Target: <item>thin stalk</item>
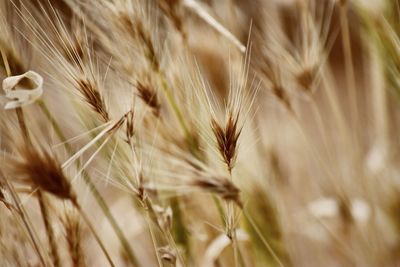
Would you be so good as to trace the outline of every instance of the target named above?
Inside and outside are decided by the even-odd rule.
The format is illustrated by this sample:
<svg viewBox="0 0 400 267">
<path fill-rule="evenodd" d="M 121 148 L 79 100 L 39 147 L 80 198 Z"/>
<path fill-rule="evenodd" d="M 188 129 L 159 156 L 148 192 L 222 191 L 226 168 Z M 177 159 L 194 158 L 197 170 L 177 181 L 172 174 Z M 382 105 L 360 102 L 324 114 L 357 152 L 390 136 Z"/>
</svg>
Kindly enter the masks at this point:
<svg viewBox="0 0 400 267">
<path fill-rule="evenodd" d="M 160 229 L 163 234 L 164 234 L 165 238 L 168 242 L 168 245 L 172 245 L 172 247 L 174 247 L 177 253 L 178 258 L 181 262 L 182 266 L 186 266 L 184 259 L 181 253 L 179 252 L 178 247 L 172 234 L 170 230 L 166 231 L 163 230 L 165 229 Z M 143 203 L 143 207 L 144 207 L 147 213 L 148 218 L 151 219 L 153 216 L 153 218 L 157 218 L 157 216 L 155 212 L 149 199 L 146 199 Z M 150 228 L 150 223 L 149 226 Z"/>
<path fill-rule="evenodd" d="M 191 137 L 190 136 L 190 132 L 188 126 L 187 126 L 181 111 L 180 110 L 177 104 L 169 86 L 164 76 L 161 72 L 158 72 L 159 77 L 161 81 L 162 88 L 173 111 L 180 125 L 183 130 L 186 137 L 187 138 Z"/>
<path fill-rule="evenodd" d="M 318 151 L 313 144 L 312 140 L 310 139 L 306 133 L 304 128 L 300 120 L 296 114 L 292 113 L 291 114 L 295 124 L 298 129 L 298 130 L 305 142 L 305 143 L 308 147 L 310 153 L 312 157 L 319 164 L 326 173 L 327 175 L 333 179 L 336 178 L 335 174 L 332 172 L 326 162 L 322 160 L 321 154 Z"/>
<path fill-rule="evenodd" d="M 185 226 L 183 218 L 179 200 L 177 197 L 173 197 L 170 201 L 170 204 L 173 211 L 174 216 L 173 217 L 174 219 L 173 228 L 172 230 L 174 234 L 174 236 L 178 243 L 183 244 L 186 249 L 186 255 L 189 260 L 190 258 L 190 243 L 188 239 L 186 226 Z"/>
<path fill-rule="evenodd" d="M 1 45 L 0 47 L 0 51 L 3 61 L 5 68 L 5 69 L 7 76 L 11 76 L 11 71 L 8 61 L 6 54 L 4 51 L 3 47 Z"/>
<path fill-rule="evenodd" d="M 340 4 L 340 24 L 342 35 L 342 44 L 344 52 L 344 56 L 346 77 L 346 83 L 349 91 L 349 95 L 350 103 L 352 124 L 354 125 L 354 129 L 359 129 L 359 115 L 355 77 L 354 65 L 352 55 L 352 50 L 351 46 L 349 25 L 347 13 L 348 9 L 348 1 L 341 1 L 344 2 Z M 353 142 L 358 142 L 356 137 L 353 133 Z"/>
<path fill-rule="evenodd" d="M 81 207 L 76 199 L 71 199 L 72 202 L 75 207 L 79 212 L 81 216 L 89 228 L 96 240 L 107 259 L 110 265 L 110 266 L 115 267 L 115 265 L 112 260 L 106 248 L 105 248 L 104 244 L 100 238 L 91 222 L 87 215 Z"/>
<path fill-rule="evenodd" d="M 241 267 L 245 267 L 246 265 L 244 260 L 243 255 L 239 247 L 238 248 L 238 254 L 239 262 Z M 240 245 L 238 244 L 237 244 L 238 246 Z"/>
<path fill-rule="evenodd" d="M 46 232 L 49 240 L 49 244 L 53 261 L 54 266 L 57 267 L 60 265 L 60 260 L 55 242 L 54 232 L 51 226 L 50 219 L 46 205 L 44 201 L 43 195 L 41 189 L 37 189 L 37 193 L 39 205 Z M 22 133 L 24 137 L 24 140 L 28 146 L 32 145 L 28 129 L 25 122 L 24 115 L 22 108 L 16 108 L 16 112 L 18 120 L 19 125 Z"/>
<path fill-rule="evenodd" d="M 284 265 L 267 241 L 263 235 L 261 231 L 250 216 L 247 215 L 247 212 L 243 212 L 244 215 L 250 224 L 251 226 L 255 231 L 268 251 L 276 262 L 280 267 L 284 267 Z"/>
<path fill-rule="evenodd" d="M 389 117 L 388 111 L 389 103 L 387 93 L 384 75 L 382 69 L 383 69 L 382 62 L 376 47 L 372 45 L 369 45 L 369 55 L 371 59 L 371 71 L 372 97 L 372 106 L 374 117 L 374 127 L 375 133 L 376 143 L 382 147 L 387 154 L 390 150 L 390 132 L 392 124 L 389 121 L 390 115 Z M 375 71 L 378 69 L 380 71 Z"/>
<path fill-rule="evenodd" d="M 239 263 L 238 256 L 238 244 L 236 234 L 235 228 L 232 234 L 232 244 L 234 255 L 234 263 L 235 267 L 238 267 L 238 261 Z"/>
<path fill-rule="evenodd" d="M 142 208 L 144 208 L 146 217 L 146 221 L 147 225 L 150 235 L 153 247 L 154 255 L 157 261 L 158 266 L 161 267 L 163 266 L 162 261 L 159 255 L 157 241 L 150 222 L 151 220 L 150 211 L 153 211 L 149 199 L 146 198 L 142 199 L 139 197 L 138 201 L 142 204 Z M 138 166 L 138 157 L 135 149 L 133 144 L 129 138 L 127 142 L 129 146 L 132 153 L 132 157 L 134 161 L 134 165 Z M 135 172 L 136 184 L 132 185 L 136 188 L 139 188 L 141 185 L 141 181 L 139 178 L 140 175 L 136 169 L 135 168 Z"/>
<path fill-rule="evenodd" d="M 178 248 L 178 247 L 170 231 L 168 231 L 168 236 L 169 242 L 173 244 L 173 246 L 177 253 L 178 258 L 181 263 L 181 264 L 183 267 L 186 266 L 184 260 L 184 259 Z"/>
<path fill-rule="evenodd" d="M 158 75 L 161 82 L 161 86 L 169 104 L 171 107 L 181 127 L 184 132 L 187 144 L 189 147 L 191 153 L 199 159 L 201 157 L 196 147 L 196 145 L 188 126 L 180 109 L 172 93 L 172 91 L 168 84 L 164 75 L 160 70 L 155 70 Z"/>
<path fill-rule="evenodd" d="M 10 183 L 9 182 L 7 178 L 4 178 L 5 182 L 10 192 L 10 194 L 17 208 L 19 216 L 20 216 L 24 225 L 28 232 L 30 238 L 38 256 L 40 261 L 43 266 L 48 266 L 43 255 L 41 250 L 38 244 L 39 244 L 38 240 L 39 240 L 36 234 L 32 229 L 33 229 L 31 221 L 27 213 L 21 204 L 21 201 L 14 188 L 12 184 Z"/>
<path fill-rule="evenodd" d="M 233 203 L 229 201 L 227 201 L 227 214 L 228 218 L 227 231 L 228 237 L 231 239 L 234 257 L 234 266 L 237 267 L 238 267 L 238 254 L 237 247 L 236 230 L 234 224 L 234 211 Z"/>
<path fill-rule="evenodd" d="M 150 216 L 149 212 L 146 212 L 146 219 L 152 242 L 154 249 L 155 254 L 157 261 L 159 267 L 163 267 L 162 262 L 159 256 L 159 254 L 157 250 L 157 246 L 154 233 L 153 232 L 152 228 L 150 224 Z"/>
<path fill-rule="evenodd" d="M 216 207 L 222 223 L 226 228 L 226 223 L 224 217 L 225 219 L 225 213 L 219 199 L 214 195 L 212 195 L 212 198 L 214 203 Z"/>
<path fill-rule="evenodd" d="M 88 187 L 94 198 L 113 229 L 119 240 L 131 263 L 135 266 L 139 266 L 138 260 L 137 260 L 129 243 L 121 228 L 112 214 L 108 205 L 92 181 L 92 180 L 88 173 L 84 169 L 82 172 L 82 177 L 85 183 Z M 61 142 L 64 142 L 65 147 L 68 153 L 73 153 L 72 148 L 68 142 L 66 142 L 67 139 L 63 133 L 60 127 L 52 115 L 43 101 L 38 101 L 38 104 L 42 111 L 50 122 L 57 135 Z M 77 168 L 80 169 L 81 165 L 80 161 L 77 159 L 76 164 Z"/>
<path fill-rule="evenodd" d="M 322 142 L 323 140 L 325 150 L 329 159 L 329 162 L 334 162 L 335 160 L 334 154 L 332 153 L 332 149 L 330 145 L 329 144 L 327 137 L 329 136 L 328 132 L 326 131 L 326 127 L 324 127 L 324 122 L 319 109 L 318 105 L 314 96 L 310 96 L 311 106 L 311 107 L 313 111 L 314 112 L 318 127 L 321 133 L 320 134 L 322 137 Z"/>
<path fill-rule="evenodd" d="M 236 233 L 235 212 L 235 204 L 231 201 L 225 201 L 227 202 L 228 230 L 228 234 L 231 239 L 232 243 L 232 246 L 234 254 L 234 259 L 235 267 L 237 267 L 239 262 L 239 255 L 242 255 L 241 254 Z M 233 183 L 232 169 L 228 168 L 229 176 L 232 183 Z M 241 266 L 243 266 L 243 262 L 241 262 Z"/>
<path fill-rule="evenodd" d="M 49 213 L 43 193 L 39 190 L 38 189 L 37 194 L 37 195 L 41 213 L 42 215 L 44 224 L 48 238 L 48 239 L 50 246 L 50 250 L 53 261 L 53 263 L 54 267 L 59 267 L 60 265 L 60 259 L 57 247 L 56 240 L 53 228 L 51 224 Z"/>
<path fill-rule="evenodd" d="M 55 242 L 55 237 L 54 232 L 51 226 L 50 218 L 48 212 L 48 210 L 44 201 L 43 195 L 40 189 L 38 187 L 37 191 L 38 201 L 41 213 L 49 243 L 53 264 L 56 267 L 60 266 L 60 260 Z M 30 137 L 29 132 L 26 125 L 22 108 L 16 108 L 16 112 L 18 120 L 19 125 L 22 133 L 24 137 L 24 140 L 28 146 L 32 145 Z M 32 190 L 36 190 L 33 187 Z"/>
<path fill-rule="evenodd" d="M 323 87 L 325 88 L 326 96 L 329 102 L 330 107 L 335 120 L 334 125 L 337 125 L 339 137 L 339 140 L 343 140 L 345 147 L 349 146 L 351 143 L 351 137 L 349 132 L 349 128 L 346 122 L 345 117 L 343 113 L 343 109 L 340 104 L 335 88 L 332 87 L 333 83 L 333 78 L 331 74 L 331 70 L 328 68 L 322 73 L 322 79 Z"/>
<path fill-rule="evenodd" d="M 245 267 L 245 265 L 242 253 L 240 249 L 239 244 L 237 237 L 237 234 L 236 229 L 233 233 L 233 237 L 234 237 L 232 240 L 234 249 L 235 265 L 236 266 L 238 266 L 238 263 L 241 267 Z"/>
<path fill-rule="evenodd" d="M 16 108 L 16 113 L 19 125 L 20 128 L 24 138 L 24 140 L 28 145 L 31 144 L 29 133 L 25 123 L 24 115 L 22 109 L 23 108 Z"/>
</svg>

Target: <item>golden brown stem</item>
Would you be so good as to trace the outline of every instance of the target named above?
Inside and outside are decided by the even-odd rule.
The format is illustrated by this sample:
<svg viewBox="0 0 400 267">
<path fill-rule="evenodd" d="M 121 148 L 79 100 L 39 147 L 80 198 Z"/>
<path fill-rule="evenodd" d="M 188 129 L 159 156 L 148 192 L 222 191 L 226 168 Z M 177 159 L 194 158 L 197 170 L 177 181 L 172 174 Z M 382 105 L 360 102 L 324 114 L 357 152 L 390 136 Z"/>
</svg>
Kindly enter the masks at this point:
<svg viewBox="0 0 400 267">
<path fill-rule="evenodd" d="M 92 233 L 100 247 L 107 259 L 110 265 L 110 266 L 114 267 L 116 266 L 113 262 L 110 255 L 105 247 L 105 246 L 103 242 L 100 238 L 94 227 L 89 218 L 82 208 L 81 207 L 76 198 L 72 198 L 71 201 L 75 207 L 79 212 L 81 216 Z"/>
<path fill-rule="evenodd" d="M 46 201 L 43 194 L 41 190 L 38 190 L 37 193 L 38 200 L 43 220 L 46 231 L 49 241 L 51 254 L 53 261 L 53 263 L 54 267 L 59 267 L 60 265 L 60 259 L 59 254 L 57 248 L 55 236 L 53 229 L 51 225 L 50 216 L 49 217 Z"/>
<path fill-rule="evenodd" d="M 48 266 L 43 255 L 41 250 L 39 246 L 38 238 L 33 229 L 31 221 L 29 217 L 21 204 L 21 202 L 12 184 L 7 181 L 9 180 L 5 179 L 4 178 L 7 187 L 8 187 L 11 196 L 16 206 L 18 214 L 22 220 L 23 223 L 27 231 L 33 245 L 34 249 L 35 249 L 40 261 L 43 266 Z"/>
</svg>

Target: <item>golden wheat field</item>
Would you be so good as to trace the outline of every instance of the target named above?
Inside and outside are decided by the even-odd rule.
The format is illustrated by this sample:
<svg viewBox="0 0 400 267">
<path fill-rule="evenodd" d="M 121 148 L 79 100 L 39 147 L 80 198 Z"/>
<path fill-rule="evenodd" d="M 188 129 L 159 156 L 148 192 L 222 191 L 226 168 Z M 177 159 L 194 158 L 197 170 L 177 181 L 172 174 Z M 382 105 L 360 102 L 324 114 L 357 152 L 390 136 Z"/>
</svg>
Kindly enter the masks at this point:
<svg viewBox="0 0 400 267">
<path fill-rule="evenodd" d="M 0 267 L 169 267 L 394 267 L 400 264 L 400 2 L 396 0 L 0 0 Z"/>
</svg>

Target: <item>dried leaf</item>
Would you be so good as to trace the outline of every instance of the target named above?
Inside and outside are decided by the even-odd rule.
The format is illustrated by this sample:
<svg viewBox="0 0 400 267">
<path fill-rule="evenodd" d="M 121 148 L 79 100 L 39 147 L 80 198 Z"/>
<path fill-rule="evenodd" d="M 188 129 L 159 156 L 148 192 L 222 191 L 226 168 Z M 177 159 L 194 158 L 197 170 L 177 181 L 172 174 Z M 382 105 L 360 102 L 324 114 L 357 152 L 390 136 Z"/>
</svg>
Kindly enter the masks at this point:
<svg viewBox="0 0 400 267">
<path fill-rule="evenodd" d="M 21 107 L 32 103 L 39 98 L 40 98 L 43 93 L 43 80 L 42 76 L 37 73 L 33 71 L 29 71 L 21 75 L 13 76 L 8 77 L 3 80 L 2 86 L 7 98 L 11 100 L 3 107 L 6 109 L 12 109 Z"/>
</svg>

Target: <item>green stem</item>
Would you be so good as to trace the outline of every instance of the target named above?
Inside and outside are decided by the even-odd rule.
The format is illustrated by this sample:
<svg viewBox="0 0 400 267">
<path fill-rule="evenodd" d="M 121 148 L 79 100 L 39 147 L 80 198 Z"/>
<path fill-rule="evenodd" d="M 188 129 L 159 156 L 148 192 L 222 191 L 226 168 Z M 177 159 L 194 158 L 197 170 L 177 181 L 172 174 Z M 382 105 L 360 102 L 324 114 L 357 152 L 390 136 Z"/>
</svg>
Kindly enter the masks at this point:
<svg viewBox="0 0 400 267">
<path fill-rule="evenodd" d="M 195 155 L 197 150 L 195 144 L 188 127 L 185 121 L 181 111 L 179 108 L 164 76 L 159 70 L 158 75 L 161 81 L 162 88 L 169 103 L 185 135 L 186 141 L 189 147 L 192 154 Z M 171 207 L 173 211 L 174 215 L 173 219 L 174 221 L 173 225 L 173 229 L 174 236 L 178 244 L 183 244 L 186 249 L 186 255 L 189 260 L 190 258 L 190 246 L 185 225 L 183 219 L 178 197 L 171 200 Z"/>
<path fill-rule="evenodd" d="M 176 116 L 180 125 L 184 131 L 186 137 L 190 137 L 190 132 L 188 127 L 180 110 L 169 87 L 167 82 L 163 75 L 159 72 L 159 76 L 161 81 L 162 88 L 166 96 L 168 101 Z"/>
<path fill-rule="evenodd" d="M 195 156 L 200 159 L 200 155 L 198 150 L 196 146 L 196 143 L 189 129 L 188 125 L 187 125 L 180 109 L 179 108 L 177 103 L 167 82 L 163 74 L 159 71 L 158 70 L 158 75 L 161 81 L 162 88 L 164 92 L 168 102 L 170 105 L 181 127 L 184 132 L 187 144 L 189 147 L 191 153 Z"/>
<path fill-rule="evenodd" d="M 185 248 L 186 256 L 189 261 L 190 257 L 190 244 L 188 234 L 188 232 L 185 226 L 180 205 L 180 201 L 179 201 L 178 197 L 174 197 L 170 200 L 170 204 L 174 214 L 173 219 L 172 231 L 175 239 L 178 244 L 183 244 Z"/>
<path fill-rule="evenodd" d="M 212 198 L 216 207 L 221 220 L 222 224 L 224 224 L 224 227 L 226 227 L 225 217 L 225 213 L 220 201 L 215 195 L 212 195 Z"/>
<path fill-rule="evenodd" d="M 262 232 L 257 225 L 253 219 L 248 215 L 246 211 L 243 212 L 245 218 L 249 224 L 252 229 L 253 227 L 253 229 L 260 240 L 272 257 L 276 262 L 278 266 L 283 267 L 285 266 L 279 257 L 262 233 Z"/>
</svg>

